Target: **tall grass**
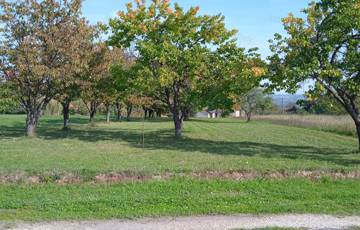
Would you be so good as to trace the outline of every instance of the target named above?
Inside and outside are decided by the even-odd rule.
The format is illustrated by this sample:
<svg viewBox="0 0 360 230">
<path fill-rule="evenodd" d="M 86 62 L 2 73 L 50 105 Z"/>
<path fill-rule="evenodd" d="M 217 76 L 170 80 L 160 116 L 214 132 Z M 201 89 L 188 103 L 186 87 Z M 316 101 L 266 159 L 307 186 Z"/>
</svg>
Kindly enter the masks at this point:
<svg viewBox="0 0 360 230">
<path fill-rule="evenodd" d="M 334 132 L 342 134 L 356 136 L 356 129 L 353 121 L 350 116 L 346 115 L 337 116 L 333 115 L 265 115 L 261 116 L 257 116 L 253 119 L 268 121 L 272 123 L 291 126 L 310 128 L 319 130 L 326 131 Z"/>
</svg>

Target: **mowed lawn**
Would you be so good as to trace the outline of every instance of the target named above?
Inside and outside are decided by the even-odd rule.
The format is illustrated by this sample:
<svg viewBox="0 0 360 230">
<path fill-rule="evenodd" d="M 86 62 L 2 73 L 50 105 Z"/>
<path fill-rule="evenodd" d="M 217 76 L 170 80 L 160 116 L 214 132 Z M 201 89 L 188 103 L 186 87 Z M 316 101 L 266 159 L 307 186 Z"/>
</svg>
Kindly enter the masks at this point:
<svg viewBox="0 0 360 230">
<path fill-rule="evenodd" d="M 28 138 L 24 136 L 24 116 L 16 115 L 1 115 L 0 120 L 0 179 L 21 176 L 43 175 L 44 180 L 40 183 L 14 182 L 5 181 L 0 183 L 0 220 L 53 220 L 130 218 L 154 216 L 180 216 L 214 214 L 257 213 L 318 213 L 348 215 L 360 215 L 360 179 L 333 179 L 329 177 L 310 178 L 258 178 L 240 181 L 229 178 L 196 178 L 189 176 L 193 173 L 244 171 L 252 173 L 312 171 L 331 172 L 358 172 L 360 168 L 360 154 L 356 153 L 357 141 L 352 137 L 308 129 L 277 125 L 263 122 L 246 123 L 235 119 L 193 120 L 185 123 L 183 138 L 178 140 L 173 137 L 173 123 L 168 120 L 156 120 L 143 122 L 137 121 L 106 124 L 100 120 L 94 127 L 87 125 L 87 117 L 73 116 L 71 131 L 61 131 L 62 117 L 42 117 L 37 138 Z M 93 180 L 98 175 L 111 172 L 124 172 L 137 175 L 160 175 L 148 180 L 120 181 L 109 183 L 103 183 Z M 68 173 L 78 175 L 82 180 L 71 183 L 56 183 L 57 176 Z M 144 126 L 145 142 L 142 146 L 142 130 Z M 161 177 L 171 173 L 171 177 Z"/>
<path fill-rule="evenodd" d="M 184 127 L 183 138 L 179 140 L 175 139 L 173 133 L 173 122 L 164 120 L 152 121 L 145 122 L 145 143 L 143 149 L 142 142 L 142 122 L 124 122 L 107 124 L 99 121 L 94 128 L 87 124 L 87 117 L 77 117 L 72 119 L 71 131 L 61 131 L 62 121 L 60 117 L 45 117 L 41 119 L 38 131 L 38 138 L 28 138 L 24 136 L 24 116 L 0 116 L 0 173 L 6 173 L 18 171 L 33 172 L 57 171 L 84 172 L 135 171 L 147 173 L 180 172 L 217 170 L 224 171 L 234 170 L 263 171 L 332 170 L 360 170 L 360 155 L 355 152 L 357 145 L 355 138 L 331 133 L 301 128 L 283 126 L 262 122 L 255 122 L 247 123 L 233 119 L 205 120 L 195 120 L 186 122 Z"/>
</svg>

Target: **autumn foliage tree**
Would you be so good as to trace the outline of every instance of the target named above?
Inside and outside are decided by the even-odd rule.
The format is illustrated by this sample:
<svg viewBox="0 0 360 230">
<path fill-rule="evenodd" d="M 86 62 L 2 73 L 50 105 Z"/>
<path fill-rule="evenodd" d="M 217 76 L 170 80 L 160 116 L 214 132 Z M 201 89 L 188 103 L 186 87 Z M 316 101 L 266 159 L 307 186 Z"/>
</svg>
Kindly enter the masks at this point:
<svg viewBox="0 0 360 230">
<path fill-rule="evenodd" d="M 198 14 L 199 8 L 193 7 L 186 11 L 177 4 L 172 8 L 168 0 L 154 0 L 149 4 L 145 4 L 144 0 L 138 0 L 135 4 L 129 3 L 125 12 L 119 12 L 118 17 L 110 20 L 110 25 L 112 32 L 110 39 L 110 43 L 115 46 L 124 47 L 134 46 L 139 54 L 137 63 L 142 65 L 143 69 L 140 73 L 147 83 L 151 85 L 156 92 L 157 98 L 167 104 L 172 114 L 175 128 L 175 135 L 179 137 L 181 134 L 183 123 L 185 113 L 181 111 L 189 106 L 189 96 L 196 89 L 196 85 L 199 81 L 198 77 L 202 69 L 202 65 L 201 61 L 208 51 L 216 48 L 232 39 L 235 32 L 226 30 L 224 22 L 224 17 L 220 15 L 212 16 L 206 15 L 202 16 Z"/>
<path fill-rule="evenodd" d="M 271 86 L 276 89 L 286 89 L 290 92 L 293 92 L 300 87 L 301 83 L 307 80 L 310 80 L 315 83 L 309 93 L 315 96 L 327 93 L 331 95 L 338 103 L 342 105 L 354 121 L 357 130 L 359 141 L 359 151 L 360 149 L 360 109 L 358 104 L 360 93 L 360 4 L 358 0 L 320 0 L 322 1 L 312 3 L 303 11 L 307 17 L 306 19 L 298 18 L 291 14 L 287 17 L 283 19 L 284 27 L 287 33 L 286 37 L 276 34 L 274 39 L 271 42 L 271 47 L 273 54 L 269 59 L 271 63 L 269 64 Z"/>
<path fill-rule="evenodd" d="M 112 67 L 118 65 L 122 64 L 124 55 L 122 49 L 108 47 L 105 43 L 102 42 L 94 43 L 90 51 L 90 59 L 88 64 L 87 71 L 83 75 L 81 86 L 81 97 L 88 109 L 90 116 L 90 121 L 92 124 L 95 120 L 96 113 L 98 108 L 101 104 L 109 105 L 115 101 L 116 92 L 116 80 L 112 74 Z"/>
<path fill-rule="evenodd" d="M 11 82 L 16 89 L 19 100 L 26 110 L 27 114 L 26 123 L 26 132 L 29 137 L 35 135 L 36 126 L 43 110 L 50 101 L 57 93 L 57 87 L 62 80 L 70 73 L 75 74 L 81 71 L 84 66 L 79 54 L 82 48 L 82 42 L 81 29 L 78 25 L 84 22 L 81 16 L 81 0 L 42 0 L 10 1 L 0 0 L 1 21 L 0 24 L 1 28 L 0 43 L 0 69 L 5 76 L 8 82 Z"/>
<path fill-rule="evenodd" d="M 81 70 L 71 69 L 63 76 L 61 78 L 56 87 L 57 93 L 55 99 L 62 105 L 63 119 L 63 129 L 66 130 L 69 128 L 70 112 L 70 106 L 71 102 L 80 97 L 81 93 L 81 87 L 82 77 L 87 71 L 89 64 L 91 56 L 91 52 L 89 52 L 93 44 L 92 43 L 96 33 L 96 27 L 89 26 L 85 20 L 79 20 L 74 26 L 78 27 L 77 28 L 77 33 L 73 35 L 78 37 L 75 39 L 78 43 L 76 53 L 75 51 L 72 58 L 77 59 L 79 63 L 82 63 L 83 68 L 82 66 Z"/>
<path fill-rule="evenodd" d="M 258 87 L 266 72 L 266 64 L 260 57 L 258 53 L 256 53 L 257 49 L 251 49 L 247 51 L 245 49 L 237 47 L 236 43 L 229 43 L 219 47 L 215 52 L 210 52 L 204 62 L 206 65 L 200 75 L 200 83 L 196 91 L 199 95 L 196 96 L 202 107 L 206 107 L 210 110 L 218 109 L 227 110 L 231 110 L 234 104 L 238 102 L 237 99 L 246 94 L 253 89 Z"/>
</svg>

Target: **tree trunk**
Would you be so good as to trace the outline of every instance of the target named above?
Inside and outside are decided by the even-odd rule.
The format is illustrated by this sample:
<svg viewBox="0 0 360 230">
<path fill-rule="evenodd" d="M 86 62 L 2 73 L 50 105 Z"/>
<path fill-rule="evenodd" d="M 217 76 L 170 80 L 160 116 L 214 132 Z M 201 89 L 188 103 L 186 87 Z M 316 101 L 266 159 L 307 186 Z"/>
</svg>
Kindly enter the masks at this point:
<svg viewBox="0 0 360 230">
<path fill-rule="evenodd" d="M 156 112 L 156 116 L 160 118 L 162 115 L 161 110 L 157 110 Z"/>
<path fill-rule="evenodd" d="M 117 121 L 121 121 L 121 107 L 120 103 L 116 103 L 117 118 Z"/>
<path fill-rule="evenodd" d="M 355 123 L 357 132 L 358 142 L 359 146 L 358 144 L 358 150 L 360 154 L 360 118 L 358 122 L 357 120 Z"/>
<path fill-rule="evenodd" d="M 246 113 L 247 121 L 248 122 L 252 121 L 251 120 L 251 117 L 252 113 L 250 112 L 244 112 Z"/>
<path fill-rule="evenodd" d="M 166 94 L 168 107 L 170 110 L 172 114 L 175 128 L 175 137 L 177 138 L 181 138 L 182 135 L 183 121 L 184 116 L 183 115 L 180 107 L 179 106 L 180 103 L 179 98 L 179 87 L 175 84 L 174 83 L 173 88 L 174 94 L 172 98 L 171 95 L 170 90 L 166 90 L 165 92 Z"/>
<path fill-rule="evenodd" d="M 107 105 L 106 108 L 107 111 L 106 120 L 107 123 L 110 123 L 111 113 L 111 106 L 109 105 Z"/>
<path fill-rule="evenodd" d="M 175 128 L 175 136 L 177 137 L 181 137 L 182 135 L 182 131 L 183 121 L 181 117 L 178 117 L 180 116 L 176 113 L 173 113 L 173 117 Z"/>
<path fill-rule="evenodd" d="M 132 110 L 132 105 L 128 105 L 127 108 L 127 120 L 130 121 Z"/>
<path fill-rule="evenodd" d="M 144 113 L 144 119 L 146 119 L 148 115 L 148 109 L 144 108 L 143 107 Z"/>
<path fill-rule="evenodd" d="M 190 115 L 189 110 L 188 112 L 187 110 L 183 112 L 184 121 L 188 121 L 190 119 Z"/>
<path fill-rule="evenodd" d="M 96 113 L 97 107 L 95 102 L 91 102 L 90 109 L 90 118 L 89 120 L 91 124 L 94 124 L 95 122 Z"/>
<path fill-rule="evenodd" d="M 36 129 L 38 122 L 38 121 L 40 117 L 41 111 L 37 111 L 34 109 L 29 109 L 27 113 L 26 126 L 26 132 L 27 136 L 32 137 L 36 136 Z"/>
<path fill-rule="evenodd" d="M 69 128 L 69 124 L 70 108 L 69 110 L 70 106 L 70 102 L 68 101 L 67 101 L 60 103 L 62 104 L 63 112 L 63 130 L 65 130 Z"/>
</svg>

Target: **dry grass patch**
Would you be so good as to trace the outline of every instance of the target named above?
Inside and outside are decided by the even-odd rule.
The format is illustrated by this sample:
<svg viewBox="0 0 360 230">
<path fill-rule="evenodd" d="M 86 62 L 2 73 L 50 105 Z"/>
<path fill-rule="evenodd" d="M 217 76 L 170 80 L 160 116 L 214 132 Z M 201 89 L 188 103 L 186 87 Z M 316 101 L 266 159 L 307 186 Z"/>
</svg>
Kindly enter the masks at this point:
<svg viewBox="0 0 360 230">
<path fill-rule="evenodd" d="M 341 116 L 327 115 L 266 115 L 262 116 L 257 116 L 253 119 L 260 120 L 269 121 L 276 124 L 293 126 L 300 127 L 311 128 L 324 131 L 330 131 L 339 133 L 343 134 L 356 136 L 356 129 L 353 121 L 350 116 L 345 115 Z"/>
</svg>

